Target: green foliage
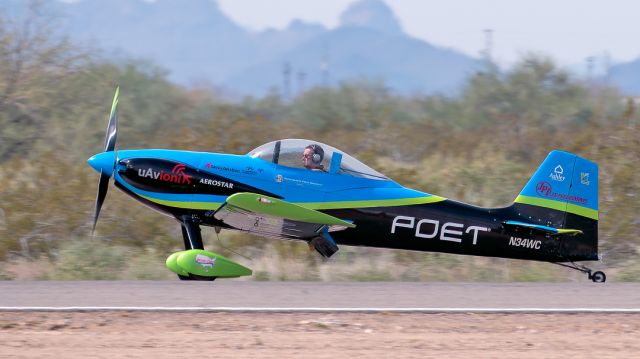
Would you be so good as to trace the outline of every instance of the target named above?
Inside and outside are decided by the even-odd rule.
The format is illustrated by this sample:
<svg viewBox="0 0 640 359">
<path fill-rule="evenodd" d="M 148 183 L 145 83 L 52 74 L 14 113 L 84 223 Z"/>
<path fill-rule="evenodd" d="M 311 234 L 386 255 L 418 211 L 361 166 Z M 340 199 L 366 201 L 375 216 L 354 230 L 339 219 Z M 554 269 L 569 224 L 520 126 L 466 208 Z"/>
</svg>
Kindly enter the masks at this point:
<svg viewBox="0 0 640 359">
<path fill-rule="evenodd" d="M 66 243 L 62 246 L 57 257 L 55 269 L 50 276 L 51 279 L 60 280 L 113 280 L 118 279 L 123 267 L 127 264 L 127 256 L 128 250 L 124 247 L 111 245 L 99 240 L 79 240 Z"/>
<path fill-rule="evenodd" d="M 0 280 L 12 280 L 13 278 L 13 276 L 6 272 L 6 271 L 4 268 L 5 264 L 1 262 L 0 263 Z"/>
<path fill-rule="evenodd" d="M 65 242 L 56 253 L 56 257 L 53 263 L 53 270 L 48 273 L 40 273 L 41 279 L 68 280 L 109 280 L 124 279 L 161 280 L 172 279 L 176 277 L 165 268 L 165 258 L 157 253 L 155 249 L 151 248 L 141 250 L 119 245 L 102 240 L 92 239 L 78 239 Z M 36 260 L 32 263 L 38 263 L 42 260 Z"/>
</svg>

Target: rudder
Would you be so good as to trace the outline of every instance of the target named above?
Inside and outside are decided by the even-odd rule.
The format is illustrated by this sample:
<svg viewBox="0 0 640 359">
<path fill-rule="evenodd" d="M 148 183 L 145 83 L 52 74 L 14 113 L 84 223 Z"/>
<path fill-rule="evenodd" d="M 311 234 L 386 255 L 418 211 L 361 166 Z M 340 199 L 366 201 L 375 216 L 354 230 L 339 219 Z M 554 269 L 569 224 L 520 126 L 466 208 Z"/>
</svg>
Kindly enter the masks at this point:
<svg viewBox="0 0 640 359">
<path fill-rule="evenodd" d="M 578 229 L 583 233 L 572 237 L 565 237 L 562 241 L 562 251 L 564 256 L 571 260 L 586 260 L 597 259 L 598 243 L 597 223 L 598 219 L 598 167 L 596 163 L 567 152 L 554 150 L 546 158 L 515 200 L 513 205 L 521 216 L 526 218 L 530 221 L 553 227 L 567 229 Z"/>
</svg>

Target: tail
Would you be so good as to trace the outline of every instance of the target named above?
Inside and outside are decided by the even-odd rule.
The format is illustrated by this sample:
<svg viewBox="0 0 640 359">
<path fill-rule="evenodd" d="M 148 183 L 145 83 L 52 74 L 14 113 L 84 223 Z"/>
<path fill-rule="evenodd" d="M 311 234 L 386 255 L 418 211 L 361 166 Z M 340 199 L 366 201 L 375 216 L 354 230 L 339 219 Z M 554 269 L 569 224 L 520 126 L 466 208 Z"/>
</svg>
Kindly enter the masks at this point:
<svg viewBox="0 0 640 359">
<path fill-rule="evenodd" d="M 519 217 L 527 222 L 556 231 L 556 235 L 561 235 L 561 255 L 568 260 L 598 260 L 598 167 L 596 163 L 567 152 L 554 150 L 547 157 L 514 201 L 513 207 L 519 213 Z"/>
</svg>

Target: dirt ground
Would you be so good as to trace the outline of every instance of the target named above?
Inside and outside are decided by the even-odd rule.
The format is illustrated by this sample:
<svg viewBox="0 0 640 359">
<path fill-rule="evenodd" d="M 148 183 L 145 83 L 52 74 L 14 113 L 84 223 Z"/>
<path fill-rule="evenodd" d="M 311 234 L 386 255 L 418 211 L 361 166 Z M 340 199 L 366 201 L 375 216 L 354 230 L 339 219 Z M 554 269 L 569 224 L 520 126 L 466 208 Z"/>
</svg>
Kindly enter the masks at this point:
<svg viewBox="0 0 640 359">
<path fill-rule="evenodd" d="M 4 312 L 0 314 L 0 358 L 279 358 L 568 358 L 640 358 L 640 314 L 489 314 L 323 313 L 167 313 L 145 312 L 86 312 L 82 313 Z"/>
</svg>

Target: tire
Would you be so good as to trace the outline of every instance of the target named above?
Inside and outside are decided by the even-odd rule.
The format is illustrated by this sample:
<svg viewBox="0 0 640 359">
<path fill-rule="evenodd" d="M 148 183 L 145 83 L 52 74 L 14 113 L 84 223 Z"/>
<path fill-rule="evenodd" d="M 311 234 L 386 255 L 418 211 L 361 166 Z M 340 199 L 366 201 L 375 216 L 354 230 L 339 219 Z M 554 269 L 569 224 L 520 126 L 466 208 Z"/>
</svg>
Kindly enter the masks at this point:
<svg viewBox="0 0 640 359">
<path fill-rule="evenodd" d="M 604 283 L 606 280 L 606 276 L 604 272 L 600 271 L 595 271 L 591 276 L 591 280 L 596 283 Z"/>
<path fill-rule="evenodd" d="M 213 281 L 218 277 L 210 277 L 200 276 L 191 274 L 188 276 L 178 275 L 179 280 L 198 281 Z"/>
</svg>

